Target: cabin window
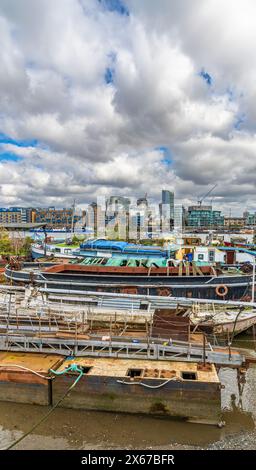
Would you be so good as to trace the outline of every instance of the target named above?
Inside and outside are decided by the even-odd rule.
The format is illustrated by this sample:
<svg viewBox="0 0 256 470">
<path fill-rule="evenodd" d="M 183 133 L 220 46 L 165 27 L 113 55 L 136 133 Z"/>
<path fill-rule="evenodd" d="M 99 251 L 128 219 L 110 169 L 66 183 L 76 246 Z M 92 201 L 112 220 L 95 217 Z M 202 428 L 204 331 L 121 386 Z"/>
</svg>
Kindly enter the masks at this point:
<svg viewBox="0 0 256 470">
<path fill-rule="evenodd" d="M 195 372 L 185 371 L 181 372 L 181 375 L 182 379 L 187 380 L 196 380 L 197 378 L 197 376 Z"/>
<path fill-rule="evenodd" d="M 141 377 L 142 375 L 143 369 L 128 369 L 127 374 L 125 374 L 129 377 L 133 378 L 137 377 Z"/>
<path fill-rule="evenodd" d="M 200 261 L 204 260 L 204 254 L 199 254 L 198 256 L 198 260 L 202 260 Z"/>
<path fill-rule="evenodd" d="M 214 262 L 215 260 L 215 251 L 213 250 L 209 250 L 209 262 Z"/>
<path fill-rule="evenodd" d="M 57 253 L 60 253 L 61 251 L 61 249 L 59 248 L 55 248 L 55 250 L 53 250 Z"/>
<path fill-rule="evenodd" d="M 141 302 L 140 305 L 140 310 L 148 310 L 148 306 L 149 306 L 147 302 Z"/>
<path fill-rule="evenodd" d="M 64 249 L 64 253 L 67 254 L 71 252 L 71 249 Z"/>
</svg>

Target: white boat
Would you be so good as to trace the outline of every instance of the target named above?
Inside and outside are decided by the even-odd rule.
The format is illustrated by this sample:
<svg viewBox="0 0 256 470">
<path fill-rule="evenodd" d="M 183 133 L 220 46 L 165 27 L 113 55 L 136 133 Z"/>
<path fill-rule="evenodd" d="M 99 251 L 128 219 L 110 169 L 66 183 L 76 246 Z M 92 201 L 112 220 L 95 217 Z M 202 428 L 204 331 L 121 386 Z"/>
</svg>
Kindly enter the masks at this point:
<svg viewBox="0 0 256 470">
<path fill-rule="evenodd" d="M 194 305 L 188 314 L 194 329 L 192 326 L 192 331 L 204 331 L 209 334 L 217 336 L 229 338 L 231 339 L 242 332 L 247 330 L 256 324 L 256 310 L 252 308 L 240 309 L 242 308 L 232 308 L 216 309 L 213 305 L 205 307 L 205 306 Z"/>
<path fill-rule="evenodd" d="M 36 244 L 33 244 L 31 249 L 32 251 L 32 256 L 35 260 L 36 259 L 44 257 L 51 257 L 65 259 L 74 259 L 78 257 L 84 258 L 84 257 L 80 255 L 79 250 L 80 252 L 79 247 L 74 247 L 74 246 L 62 243 L 63 244 L 47 244 L 45 250 L 44 244 L 40 243 Z"/>
</svg>

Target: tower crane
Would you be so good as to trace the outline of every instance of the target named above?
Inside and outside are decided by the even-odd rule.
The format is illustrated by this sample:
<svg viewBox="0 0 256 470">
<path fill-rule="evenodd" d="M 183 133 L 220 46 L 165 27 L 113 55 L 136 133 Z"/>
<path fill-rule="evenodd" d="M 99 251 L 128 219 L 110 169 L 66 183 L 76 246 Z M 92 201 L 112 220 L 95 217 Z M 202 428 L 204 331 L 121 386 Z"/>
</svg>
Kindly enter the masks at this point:
<svg viewBox="0 0 256 470">
<path fill-rule="evenodd" d="M 205 198 L 217 187 L 217 184 L 215 184 L 208 192 L 199 199 L 198 200 L 198 204 L 200 207 L 202 203 Z"/>
</svg>

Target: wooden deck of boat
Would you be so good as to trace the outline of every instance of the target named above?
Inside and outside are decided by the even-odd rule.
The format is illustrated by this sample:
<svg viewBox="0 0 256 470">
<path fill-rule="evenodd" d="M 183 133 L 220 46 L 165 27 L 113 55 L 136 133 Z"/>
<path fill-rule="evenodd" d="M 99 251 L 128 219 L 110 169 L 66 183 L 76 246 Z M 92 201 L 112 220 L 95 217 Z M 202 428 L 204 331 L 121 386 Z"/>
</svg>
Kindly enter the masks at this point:
<svg viewBox="0 0 256 470">
<path fill-rule="evenodd" d="M 43 354 L 23 352 L 0 352 L 0 373 L 4 370 L 18 371 L 21 372 L 21 368 L 19 366 L 26 368 L 39 373 L 43 375 L 48 375 L 49 369 L 58 367 L 61 362 L 63 362 L 63 358 L 59 355 L 55 354 Z"/>
<path fill-rule="evenodd" d="M 141 266 L 139 267 L 123 266 L 89 265 L 77 264 L 69 264 L 66 263 L 62 264 L 57 264 L 43 269 L 43 273 L 68 274 L 91 274 L 89 273 L 102 274 L 137 275 L 143 275 L 156 276 L 160 275 L 175 276 L 196 276 L 200 277 L 204 275 L 210 275 L 214 274 L 212 266 L 203 266 L 199 267 L 195 265 L 187 266 L 180 265 L 180 267 L 157 267 L 153 266 L 147 267 Z"/>
<path fill-rule="evenodd" d="M 160 379 L 158 378 L 166 379 L 177 376 L 177 379 L 182 379 L 182 373 L 196 373 L 196 382 L 219 383 L 219 379 L 214 365 L 207 364 L 205 368 L 202 364 L 194 363 L 165 361 L 165 362 L 149 360 L 129 359 L 107 358 L 96 358 L 76 357 L 74 358 L 68 358 L 58 367 L 58 372 L 64 371 L 70 364 L 75 364 L 80 367 L 89 369 L 86 375 L 91 376 L 123 377 L 127 377 L 128 370 L 142 370 L 141 377 L 145 378 Z"/>
</svg>

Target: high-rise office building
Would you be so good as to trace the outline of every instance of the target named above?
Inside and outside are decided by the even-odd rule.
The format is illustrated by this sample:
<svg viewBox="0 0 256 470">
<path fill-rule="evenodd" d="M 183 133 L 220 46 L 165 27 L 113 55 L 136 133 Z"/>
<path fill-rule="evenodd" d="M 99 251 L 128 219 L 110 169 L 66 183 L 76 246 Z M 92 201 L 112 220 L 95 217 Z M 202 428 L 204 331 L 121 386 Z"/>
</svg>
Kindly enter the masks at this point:
<svg viewBox="0 0 256 470">
<path fill-rule="evenodd" d="M 161 221 L 161 228 L 163 232 L 165 231 L 169 231 L 173 229 L 174 221 L 174 192 L 167 190 L 162 190 L 162 201 L 160 205 L 159 205 Z"/>
<path fill-rule="evenodd" d="M 92 202 L 92 203 L 88 205 L 86 212 L 85 219 L 85 226 L 87 231 L 92 232 L 95 237 L 105 237 L 106 233 L 105 231 L 106 227 L 106 214 L 105 205 L 104 201 L 99 200 L 98 202 Z"/>
<path fill-rule="evenodd" d="M 211 227 L 224 226 L 224 216 L 222 216 L 221 211 L 212 210 L 212 206 L 207 206 L 199 205 L 197 206 L 191 206 L 188 208 L 187 223 L 188 227 Z"/>
<path fill-rule="evenodd" d="M 107 211 L 117 212 L 117 211 L 121 209 L 126 209 L 124 210 L 129 211 L 130 199 L 125 197 L 119 196 L 110 196 L 108 200 L 106 202 L 106 207 Z"/>
<path fill-rule="evenodd" d="M 256 212 L 252 213 L 251 213 L 247 211 L 246 210 L 243 214 L 243 218 L 245 219 L 245 224 L 251 226 L 255 226 L 256 224 Z"/>
</svg>

